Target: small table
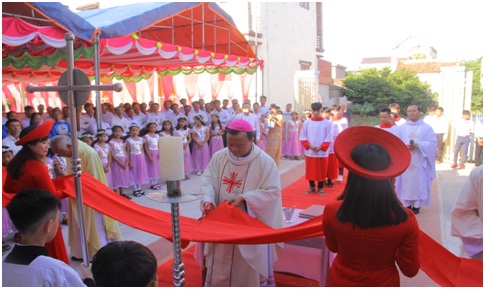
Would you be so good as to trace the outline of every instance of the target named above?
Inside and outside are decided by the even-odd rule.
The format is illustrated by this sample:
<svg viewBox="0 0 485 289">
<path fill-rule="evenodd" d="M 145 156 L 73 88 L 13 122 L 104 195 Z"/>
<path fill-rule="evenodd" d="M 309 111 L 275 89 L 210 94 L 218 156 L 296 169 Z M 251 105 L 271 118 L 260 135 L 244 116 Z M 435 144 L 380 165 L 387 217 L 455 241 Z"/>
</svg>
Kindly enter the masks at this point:
<svg viewBox="0 0 485 289">
<path fill-rule="evenodd" d="M 315 237 L 296 241 L 286 242 L 285 241 L 283 250 L 278 252 L 278 258 L 274 265 L 274 271 L 292 273 L 310 279 L 315 280 L 320 282 L 320 286 L 326 286 L 331 263 L 331 253 L 328 249 L 325 243 L 325 237 Z M 295 209 L 291 223 L 284 223 L 284 227 L 290 227 L 306 221 L 309 219 L 299 217 L 299 213 L 303 210 L 299 209 Z"/>
</svg>

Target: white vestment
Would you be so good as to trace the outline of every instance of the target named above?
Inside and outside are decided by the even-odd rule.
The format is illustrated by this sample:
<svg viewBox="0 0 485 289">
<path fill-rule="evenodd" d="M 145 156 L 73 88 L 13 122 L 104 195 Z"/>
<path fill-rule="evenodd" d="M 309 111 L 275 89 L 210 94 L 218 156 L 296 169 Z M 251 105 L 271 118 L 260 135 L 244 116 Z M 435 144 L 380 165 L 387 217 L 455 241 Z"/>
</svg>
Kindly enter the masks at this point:
<svg viewBox="0 0 485 289">
<path fill-rule="evenodd" d="M 35 258 L 28 264 L 10 263 L 4 262 L 8 255 L 5 255 L 2 265 L 2 286 L 7 287 L 85 287 L 85 285 L 76 271 L 65 263 L 59 260 L 43 255 L 33 256 L 29 256 L 29 258 Z M 30 251 L 29 246 L 20 245 L 16 244 L 13 250 L 17 250 L 19 245 L 21 249 Z"/>
<path fill-rule="evenodd" d="M 202 177 L 202 185 L 201 189 L 204 196 L 202 203 L 209 201 L 216 205 L 240 195 L 244 197 L 248 214 L 269 226 L 275 228 L 282 228 L 282 210 L 281 187 L 279 174 L 274 160 L 253 144 L 251 152 L 247 157 L 237 158 L 232 155 L 227 148 L 219 151 L 213 156 Z M 272 265 L 277 257 L 275 244 L 249 245 L 207 244 L 205 249 L 207 273 L 206 286 L 260 286 L 260 281 L 272 275 Z"/>
<path fill-rule="evenodd" d="M 437 139 L 433 130 L 428 124 L 424 123 L 422 118 L 415 122 L 407 120 L 405 124 L 398 126 L 397 135 L 405 144 L 410 144 L 412 139 L 417 146 L 417 149 L 411 151 L 411 163 L 405 172 L 396 178 L 396 193 L 405 207 L 412 206 L 417 208 L 430 205 L 430 194 L 432 182 L 435 177 L 435 159 L 437 144 Z"/>
<path fill-rule="evenodd" d="M 483 251 L 483 164 L 473 171 L 472 171 L 456 201 L 452 211 L 451 224 L 451 235 L 461 238 L 465 250 L 468 256 L 471 257 Z"/>
</svg>

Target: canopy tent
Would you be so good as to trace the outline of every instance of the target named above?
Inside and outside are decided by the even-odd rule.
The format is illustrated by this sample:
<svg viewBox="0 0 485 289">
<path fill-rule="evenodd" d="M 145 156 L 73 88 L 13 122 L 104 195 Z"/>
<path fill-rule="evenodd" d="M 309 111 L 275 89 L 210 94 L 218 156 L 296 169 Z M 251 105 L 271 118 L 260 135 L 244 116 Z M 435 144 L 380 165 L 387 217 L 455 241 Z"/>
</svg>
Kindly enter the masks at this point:
<svg viewBox="0 0 485 289">
<path fill-rule="evenodd" d="M 153 2 L 151 3 L 140 3 L 110 8 L 81 11 L 77 14 L 101 30 L 100 38 L 111 38 L 121 36 L 128 36 L 135 32 L 139 37 L 156 41 L 162 41 L 196 49 L 209 50 L 217 53 L 230 54 L 248 57 L 255 57 L 255 53 L 245 38 L 236 27 L 231 17 L 215 3 L 201 2 L 190 3 L 170 2 L 165 3 Z"/>
<path fill-rule="evenodd" d="M 188 74 L 193 72 L 198 73 L 206 72 L 213 73 L 254 73 L 257 63 L 255 59 L 250 57 L 231 55 L 186 47 L 140 38 L 135 35 L 106 39 L 100 39 L 100 75 L 103 81 L 110 81 L 114 78 L 130 81 L 136 81 L 149 78 L 155 70 L 160 75 L 184 73 Z M 67 67 L 64 48 L 66 44 L 63 30 L 57 27 L 39 27 L 28 23 L 21 19 L 13 17 L 2 17 L 2 33 L 2 68 L 3 83 L 14 82 L 41 82 L 57 80 Z M 75 66 L 83 71 L 90 77 L 94 77 L 94 48 L 90 45 L 79 45 L 75 50 Z"/>
<path fill-rule="evenodd" d="M 94 72 L 94 48 L 86 38 L 92 39 L 96 31 L 100 31 L 100 75 L 104 80 L 116 78 L 128 81 L 137 81 L 148 78 L 154 70 L 161 75 L 196 72 L 223 73 L 254 73 L 257 63 L 254 52 L 242 34 L 236 29 L 232 20 L 223 10 L 213 3 L 144 3 L 103 9 L 89 10 L 75 14 L 60 3 L 18 3 L 19 9 L 12 3 L 3 3 L 3 15 L 16 15 L 23 18 L 3 17 L 2 57 L 3 81 L 30 82 L 56 80 L 66 68 L 63 36 L 68 26 L 75 35 L 80 34 L 83 41 L 77 41 L 75 51 L 76 67 L 80 68 L 93 78 Z M 78 26 L 66 21 L 65 17 L 75 19 Z M 26 16 L 29 8 L 36 18 Z M 44 23 L 44 26 L 30 25 L 33 23 Z M 40 22 L 51 19 L 52 23 Z M 205 50 L 209 47 L 214 48 L 214 51 Z M 47 28 L 45 24 L 56 24 Z"/>
<path fill-rule="evenodd" d="M 75 36 L 91 43 L 98 31 L 95 27 L 78 15 L 59 2 L 2 2 L 2 17 L 10 16 L 15 17 L 20 17 L 27 22 L 36 26 L 54 26 L 62 29 L 65 33 L 69 31 L 76 35 Z"/>
<path fill-rule="evenodd" d="M 2 63 L 3 84 L 16 83 L 32 83 L 56 81 L 67 67 L 66 63 L 64 34 L 69 30 L 76 35 L 74 55 L 76 67 L 81 69 L 93 80 L 95 73 L 93 38 L 98 33 L 100 38 L 100 72 L 101 82 L 108 83 L 115 79 L 133 82 L 148 79 L 154 71 L 161 76 L 170 76 L 170 82 L 174 74 L 207 73 L 214 74 L 220 80 L 224 81 L 226 74 L 252 75 L 262 62 L 254 58 L 254 52 L 241 33 L 236 29 L 232 20 L 223 10 L 213 3 L 141 3 L 134 5 L 87 11 L 76 14 L 60 3 L 2 3 L 3 12 Z M 245 77 L 245 84 L 241 79 L 242 94 L 247 95 L 249 77 Z M 212 46 L 216 51 L 206 50 Z M 122 37 L 104 38 L 116 35 Z M 186 89 L 187 93 L 195 89 Z"/>
</svg>

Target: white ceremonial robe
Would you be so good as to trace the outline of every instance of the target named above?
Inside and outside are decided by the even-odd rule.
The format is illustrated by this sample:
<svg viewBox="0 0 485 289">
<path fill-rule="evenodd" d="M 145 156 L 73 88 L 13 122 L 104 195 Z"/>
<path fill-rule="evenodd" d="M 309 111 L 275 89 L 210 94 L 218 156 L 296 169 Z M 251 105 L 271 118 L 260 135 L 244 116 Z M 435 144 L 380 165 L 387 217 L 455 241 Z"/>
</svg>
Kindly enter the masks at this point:
<svg viewBox="0 0 485 289">
<path fill-rule="evenodd" d="M 469 177 L 458 196 L 452 211 L 451 224 L 451 235 L 461 238 L 465 250 L 468 257 L 471 257 L 483 251 L 483 165 L 478 167 L 478 168 L 471 172 Z"/>
<path fill-rule="evenodd" d="M 385 130 L 397 136 L 398 127 L 400 126 L 395 125 L 391 126 L 393 127 L 387 128 L 380 127 L 380 125 L 376 125 L 375 127 L 380 129 Z"/>
<path fill-rule="evenodd" d="M 43 255 L 38 255 L 28 264 L 7 263 L 4 261 L 2 264 L 2 286 L 7 287 L 85 287 L 85 285 L 76 271 L 65 263 L 59 260 Z M 6 259 L 8 255 L 5 255 L 2 259 Z M 22 245 L 14 245 L 19 246 L 25 247 Z"/>
<path fill-rule="evenodd" d="M 299 139 L 301 141 L 307 141 L 313 146 L 321 146 L 322 143 L 329 142 L 333 144 L 334 139 L 335 139 L 339 132 L 339 128 L 337 124 L 329 121 L 325 119 L 316 121 L 312 120 L 306 121 L 303 123 Z M 309 157 L 322 158 L 328 157 L 329 153 L 328 148 L 326 151 L 320 150 L 316 152 L 310 149 L 305 150 L 305 155 Z"/>
<path fill-rule="evenodd" d="M 432 182 L 436 175 L 435 168 L 435 159 L 437 144 L 437 139 L 433 130 L 428 124 L 424 123 L 422 119 L 417 120 L 419 121 L 414 122 L 407 120 L 405 124 L 398 126 L 397 135 L 405 144 L 409 144 L 411 140 L 419 147 L 411 152 L 411 163 L 405 172 L 396 178 L 396 193 L 405 207 L 412 206 L 417 208 L 430 205 L 430 195 Z"/>
<path fill-rule="evenodd" d="M 249 214 L 272 228 L 282 228 L 282 210 L 281 187 L 279 174 L 274 160 L 253 144 L 250 154 L 243 158 L 236 158 L 232 156 L 227 148 L 219 151 L 213 156 L 207 168 L 203 173 L 201 190 L 204 196 L 201 204 L 208 200 L 216 205 L 242 194 L 246 203 Z M 265 279 L 272 275 L 272 265 L 276 260 L 277 256 L 275 244 L 247 245 L 217 244 L 206 244 L 205 250 L 207 273 L 205 286 L 239 286 L 260 286 L 260 275 Z"/>
</svg>

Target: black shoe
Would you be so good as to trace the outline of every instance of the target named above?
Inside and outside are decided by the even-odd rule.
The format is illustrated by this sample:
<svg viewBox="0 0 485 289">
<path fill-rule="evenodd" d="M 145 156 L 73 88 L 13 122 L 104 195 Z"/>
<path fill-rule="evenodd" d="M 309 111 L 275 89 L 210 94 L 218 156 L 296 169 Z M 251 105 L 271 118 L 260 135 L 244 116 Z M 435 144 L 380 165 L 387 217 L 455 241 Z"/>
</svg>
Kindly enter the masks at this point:
<svg viewBox="0 0 485 289">
<path fill-rule="evenodd" d="M 331 180 L 327 180 L 327 186 L 329 187 L 333 187 L 334 185 L 332 181 Z"/>
<path fill-rule="evenodd" d="M 415 215 L 419 214 L 420 210 L 420 208 L 417 208 L 413 207 L 412 210 Z"/>
<path fill-rule="evenodd" d="M 83 259 L 82 258 L 78 258 L 74 256 L 71 256 L 71 260 L 76 261 L 83 261 Z"/>
</svg>

